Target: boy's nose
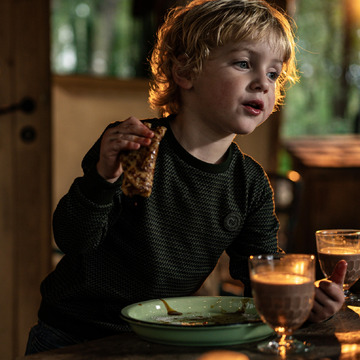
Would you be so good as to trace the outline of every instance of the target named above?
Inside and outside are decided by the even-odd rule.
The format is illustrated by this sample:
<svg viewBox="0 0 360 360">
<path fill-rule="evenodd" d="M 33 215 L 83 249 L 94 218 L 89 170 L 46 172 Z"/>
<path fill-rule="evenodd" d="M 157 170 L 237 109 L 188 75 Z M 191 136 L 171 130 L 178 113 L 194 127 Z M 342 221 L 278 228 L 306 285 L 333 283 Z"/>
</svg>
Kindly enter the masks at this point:
<svg viewBox="0 0 360 360">
<path fill-rule="evenodd" d="M 267 76 L 265 75 L 257 75 L 253 80 L 250 86 L 253 91 L 262 92 L 267 93 L 269 89 L 269 80 Z"/>
</svg>

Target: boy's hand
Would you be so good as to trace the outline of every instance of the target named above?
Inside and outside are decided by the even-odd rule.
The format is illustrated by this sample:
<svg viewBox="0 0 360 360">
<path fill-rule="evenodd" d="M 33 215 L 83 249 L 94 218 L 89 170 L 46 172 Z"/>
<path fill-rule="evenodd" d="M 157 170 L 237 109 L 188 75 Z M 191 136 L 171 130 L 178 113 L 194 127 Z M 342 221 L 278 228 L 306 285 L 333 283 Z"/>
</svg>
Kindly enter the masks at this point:
<svg viewBox="0 0 360 360">
<path fill-rule="evenodd" d="M 329 280 L 324 279 L 318 282 L 318 288 L 316 285 L 315 294 L 315 298 L 314 305 L 308 320 L 312 322 L 320 322 L 325 320 L 332 316 L 340 310 L 343 305 L 344 301 L 343 284 L 347 267 L 347 264 L 345 260 L 340 260 L 337 264 Z"/>
<path fill-rule="evenodd" d="M 119 152 L 126 150 L 136 150 L 140 148 L 140 146 L 147 146 L 151 144 L 151 139 L 154 135 L 154 133 L 138 119 L 134 117 L 130 117 L 115 127 L 110 128 L 106 130 L 102 137 L 99 160 L 97 164 L 97 171 L 104 179 L 112 183 L 116 181 L 121 175 L 123 171 L 119 158 Z"/>
</svg>

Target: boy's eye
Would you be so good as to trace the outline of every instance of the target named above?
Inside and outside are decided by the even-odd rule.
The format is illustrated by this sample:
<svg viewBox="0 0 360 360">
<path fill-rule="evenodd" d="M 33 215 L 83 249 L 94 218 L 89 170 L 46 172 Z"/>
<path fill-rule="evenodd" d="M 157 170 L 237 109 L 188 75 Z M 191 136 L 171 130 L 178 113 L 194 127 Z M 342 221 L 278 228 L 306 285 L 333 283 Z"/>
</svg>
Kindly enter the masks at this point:
<svg viewBox="0 0 360 360">
<path fill-rule="evenodd" d="M 277 72 L 271 72 L 267 73 L 268 78 L 273 81 L 276 81 L 278 78 L 280 74 Z"/>
<path fill-rule="evenodd" d="M 242 69 L 247 69 L 249 68 L 249 64 L 248 61 L 238 61 L 236 62 L 236 66 L 237 66 Z"/>
</svg>

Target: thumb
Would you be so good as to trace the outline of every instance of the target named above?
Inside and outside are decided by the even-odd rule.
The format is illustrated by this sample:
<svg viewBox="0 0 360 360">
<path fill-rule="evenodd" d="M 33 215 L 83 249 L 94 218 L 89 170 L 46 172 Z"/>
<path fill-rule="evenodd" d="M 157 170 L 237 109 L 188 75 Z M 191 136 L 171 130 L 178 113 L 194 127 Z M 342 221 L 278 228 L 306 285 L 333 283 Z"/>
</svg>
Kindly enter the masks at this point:
<svg viewBox="0 0 360 360">
<path fill-rule="evenodd" d="M 344 260 L 340 260 L 336 265 L 329 279 L 330 280 L 339 285 L 342 287 L 344 281 L 347 268 L 347 262 Z"/>
</svg>

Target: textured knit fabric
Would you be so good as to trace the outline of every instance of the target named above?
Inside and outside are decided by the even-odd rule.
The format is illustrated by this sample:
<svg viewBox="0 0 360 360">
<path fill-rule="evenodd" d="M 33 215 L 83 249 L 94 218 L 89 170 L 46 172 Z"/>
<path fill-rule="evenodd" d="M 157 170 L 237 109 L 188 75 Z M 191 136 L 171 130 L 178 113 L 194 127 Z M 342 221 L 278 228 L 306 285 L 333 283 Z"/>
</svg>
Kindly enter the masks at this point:
<svg viewBox="0 0 360 360">
<path fill-rule="evenodd" d="M 84 176 L 75 180 L 69 191 L 60 201 L 54 214 L 53 226 L 56 243 L 65 254 L 55 270 L 42 282 L 41 291 L 43 299 L 39 314 L 39 318 L 50 325 L 89 338 L 94 338 L 126 330 L 126 326 L 119 316 L 121 309 L 128 304 L 155 298 L 193 295 L 214 268 L 222 252 L 226 250 L 230 257 L 230 274 L 245 284 L 246 294 L 250 295 L 247 257 L 252 254 L 279 252 L 277 241 L 278 222 L 274 212 L 273 195 L 266 175 L 262 167 L 250 157 L 242 153 L 234 142 L 229 148 L 225 160 L 222 164 L 204 163 L 186 152 L 176 140 L 166 119 L 150 119 L 153 124 L 169 127 L 161 143 L 155 170 L 153 190 L 149 198 L 123 196 L 121 189 L 121 179 L 114 184 L 108 183 L 96 173 L 95 166 L 99 158 L 100 138 L 83 160 Z"/>
</svg>

